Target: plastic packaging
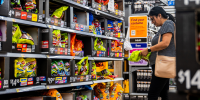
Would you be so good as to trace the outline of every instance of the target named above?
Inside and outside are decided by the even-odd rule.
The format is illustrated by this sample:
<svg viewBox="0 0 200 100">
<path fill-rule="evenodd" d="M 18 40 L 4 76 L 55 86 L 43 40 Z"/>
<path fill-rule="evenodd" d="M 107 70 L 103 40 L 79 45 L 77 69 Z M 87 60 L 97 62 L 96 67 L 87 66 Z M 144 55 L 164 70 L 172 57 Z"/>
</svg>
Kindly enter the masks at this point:
<svg viewBox="0 0 200 100">
<path fill-rule="evenodd" d="M 77 23 L 77 17 L 74 13 L 73 22 Z"/>
<path fill-rule="evenodd" d="M 20 26 L 19 28 L 18 24 L 13 23 L 12 30 L 12 43 L 17 43 L 19 39 L 22 35 L 21 31 L 20 30 Z"/>
<path fill-rule="evenodd" d="M 11 7 L 14 9 L 18 10 L 22 10 L 22 8 L 20 0 L 11 0 Z"/>
<path fill-rule="evenodd" d="M 85 57 L 81 59 L 82 60 L 77 63 L 78 69 L 78 74 L 81 75 L 88 75 L 89 71 L 89 65 L 88 60 L 88 56 Z"/>
<path fill-rule="evenodd" d="M 105 47 L 103 46 L 103 42 L 100 40 L 102 39 L 96 38 L 94 42 L 94 50 L 106 51 Z"/>
<path fill-rule="evenodd" d="M 46 93 L 44 94 L 47 96 L 56 97 L 56 100 L 63 100 L 63 99 L 60 93 L 55 89 L 51 89 Z"/>
<path fill-rule="evenodd" d="M 71 56 L 75 56 L 75 48 L 74 47 L 75 43 L 76 33 L 72 33 L 71 35 L 70 48 L 70 54 Z"/>
<path fill-rule="evenodd" d="M 63 6 L 55 10 L 55 12 L 50 16 L 52 17 L 62 19 L 62 18 L 64 14 L 64 10 L 65 12 L 68 8 L 68 6 Z"/>
<path fill-rule="evenodd" d="M 118 4 L 116 2 L 114 5 L 115 9 L 118 9 Z"/>
<path fill-rule="evenodd" d="M 61 35 L 60 30 L 55 30 L 52 32 L 53 36 L 53 46 L 56 46 L 61 47 Z"/>
<path fill-rule="evenodd" d="M 66 48 L 68 47 L 68 33 L 61 33 L 61 47 Z"/>
<path fill-rule="evenodd" d="M 25 66 L 26 62 L 23 58 L 17 58 L 16 60 L 15 58 L 14 65 L 14 70 L 15 68 L 14 72 L 15 78 L 21 78 L 25 76 L 25 69 L 23 67 Z"/>
<path fill-rule="evenodd" d="M 75 39 L 75 43 L 74 47 L 75 51 L 82 51 L 82 49 L 84 46 L 82 41 L 77 39 Z"/>
<path fill-rule="evenodd" d="M 36 71 L 37 67 L 36 69 L 37 65 L 36 67 L 36 59 L 34 58 L 27 58 L 26 60 L 25 58 L 26 64 L 25 66 L 28 66 L 27 71 L 25 75 L 25 77 L 33 77 L 37 76 Z"/>
<path fill-rule="evenodd" d="M 55 62 L 51 62 L 51 76 L 58 76 L 58 71 L 57 73 L 58 68 Z"/>
<path fill-rule="evenodd" d="M 64 68 L 65 74 L 66 76 L 70 75 L 70 63 L 68 62 L 64 62 Z"/>
<path fill-rule="evenodd" d="M 34 41 L 32 37 L 27 33 L 24 31 L 20 31 L 22 32 L 22 36 L 19 38 L 18 43 L 25 44 L 25 43 L 28 44 L 34 45 Z"/>
<path fill-rule="evenodd" d="M 110 100 L 120 100 L 120 99 L 122 96 L 122 94 L 124 90 L 120 84 L 119 83 L 115 83 L 112 87 L 111 85 L 109 92 L 110 90 Z"/>
<path fill-rule="evenodd" d="M 97 80 L 97 76 L 96 67 L 95 61 L 92 61 L 92 65 L 91 78 L 93 80 Z"/>
<path fill-rule="evenodd" d="M 63 61 L 61 60 L 57 61 L 54 61 L 54 64 L 55 62 L 58 68 L 58 72 L 57 70 L 58 73 L 58 76 L 65 76 L 64 65 Z"/>
</svg>

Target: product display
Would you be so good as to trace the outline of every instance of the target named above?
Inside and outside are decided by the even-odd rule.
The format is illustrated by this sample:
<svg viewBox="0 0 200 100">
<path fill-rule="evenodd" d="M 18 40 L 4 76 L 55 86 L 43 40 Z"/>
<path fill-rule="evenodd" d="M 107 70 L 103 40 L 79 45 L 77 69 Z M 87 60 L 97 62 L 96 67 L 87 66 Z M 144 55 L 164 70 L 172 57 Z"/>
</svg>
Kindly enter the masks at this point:
<svg viewBox="0 0 200 100">
<path fill-rule="evenodd" d="M 14 9 L 28 12 L 34 13 L 38 13 L 37 5 L 36 0 L 11 0 L 11 8 Z"/>
<path fill-rule="evenodd" d="M 89 13 L 89 32 L 94 34 L 101 35 L 102 35 L 103 32 L 101 26 L 101 22 L 97 19 L 94 18 L 92 13 Z"/>
<path fill-rule="evenodd" d="M 63 62 L 63 60 L 53 60 L 51 64 L 51 76 L 69 76 L 70 74 L 70 66 L 69 62 Z"/>
<path fill-rule="evenodd" d="M 111 45 L 111 49 L 112 47 L 111 51 L 114 52 L 122 52 L 123 48 L 123 42 L 119 40 L 112 40 Z"/>
<path fill-rule="evenodd" d="M 102 51 L 106 51 L 105 46 L 104 48 L 103 43 L 101 39 L 100 38 L 96 38 L 94 42 L 94 50 Z"/>
<path fill-rule="evenodd" d="M 81 61 L 80 61 L 76 64 L 78 68 L 78 70 L 78 74 L 76 74 L 77 72 L 76 73 L 77 70 L 75 70 L 75 76 L 76 75 L 88 75 L 89 71 L 89 68 L 88 57 L 83 57 L 85 58 L 81 59 Z"/>
<path fill-rule="evenodd" d="M 97 76 L 96 67 L 95 61 L 92 61 L 92 65 L 91 78 L 93 80 L 97 80 Z"/>
<path fill-rule="evenodd" d="M 146 79 L 151 80 L 152 76 L 152 70 L 137 70 L 137 79 Z"/>
<path fill-rule="evenodd" d="M 14 67 L 15 71 L 14 74 L 15 78 L 22 78 L 33 77 L 37 76 L 36 70 L 37 68 L 35 67 L 37 67 L 36 63 L 36 59 L 32 58 L 26 58 L 28 59 L 21 58 L 17 58 L 14 62 Z"/>
<path fill-rule="evenodd" d="M 64 11 L 68 9 L 68 6 L 62 6 L 64 7 L 60 7 L 60 8 L 55 10 L 55 12 L 52 12 L 54 13 L 50 16 L 52 17 L 60 19 L 62 19 L 64 15 Z"/>
</svg>

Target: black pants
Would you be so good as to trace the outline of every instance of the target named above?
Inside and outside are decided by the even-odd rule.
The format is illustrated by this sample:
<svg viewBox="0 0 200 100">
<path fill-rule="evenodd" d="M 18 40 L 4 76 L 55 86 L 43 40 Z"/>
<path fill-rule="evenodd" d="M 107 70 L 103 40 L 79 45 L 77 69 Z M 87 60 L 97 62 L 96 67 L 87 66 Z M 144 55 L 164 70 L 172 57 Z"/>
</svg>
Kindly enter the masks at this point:
<svg viewBox="0 0 200 100">
<path fill-rule="evenodd" d="M 168 96 L 169 84 L 169 80 L 168 78 L 164 78 L 156 77 L 154 73 L 155 69 L 155 65 L 152 65 L 152 70 L 153 70 L 151 83 L 150 88 L 148 94 L 148 100 L 158 100 L 158 97 L 161 97 L 162 99 L 163 100 L 168 100 Z"/>
</svg>

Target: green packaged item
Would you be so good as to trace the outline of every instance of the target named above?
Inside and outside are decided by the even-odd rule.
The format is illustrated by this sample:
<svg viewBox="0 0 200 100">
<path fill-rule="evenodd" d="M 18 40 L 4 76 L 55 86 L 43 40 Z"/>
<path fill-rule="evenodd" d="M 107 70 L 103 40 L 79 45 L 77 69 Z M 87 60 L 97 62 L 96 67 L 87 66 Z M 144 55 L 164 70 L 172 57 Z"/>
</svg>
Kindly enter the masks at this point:
<svg viewBox="0 0 200 100">
<path fill-rule="evenodd" d="M 26 43 L 27 44 L 34 45 L 34 41 L 32 37 L 26 32 L 24 31 L 20 31 L 22 32 L 22 36 L 19 38 L 18 43 L 25 44 Z"/>
<path fill-rule="evenodd" d="M 60 46 L 61 48 L 61 35 L 60 30 L 55 30 L 52 32 L 53 36 L 53 46 Z"/>
<path fill-rule="evenodd" d="M 58 75 L 57 71 L 58 69 L 57 65 L 53 62 L 51 64 L 51 76 L 57 76 Z"/>
<path fill-rule="evenodd" d="M 89 65 L 88 61 L 88 57 L 89 56 L 85 57 L 82 59 L 80 59 L 82 60 L 77 63 L 78 69 L 78 74 L 81 75 L 88 75 L 89 71 Z"/>
<path fill-rule="evenodd" d="M 63 12 L 68 9 L 68 6 L 63 6 L 55 10 L 53 14 L 50 16 L 56 18 L 60 18 L 61 19 L 62 18 L 64 13 Z"/>
<path fill-rule="evenodd" d="M 20 28 L 18 25 L 18 24 L 13 23 L 12 30 L 12 43 L 17 43 L 19 39 L 22 35 Z"/>
<path fill-rule="evenodd" d="M 14 74 L 15 78 L 21 78 L 25 76 L 25 70 L 24 65 L 25 67 L 26 61 L 22 58 L 17 58 L 16 60 L 15 58 L 14 65 Z"/>
<path fill-rule="evenodd" d="M 100 76 L 108 76 L 113 74 L 107 69 L 102 70 L 101 72 L 97 72 L 97 75 Z"/>
<path fill-rule="evenodd" d="M 66 48 L 67 48 L 68 42 L 68 33 L 61 33 L 61 47 Z"/>
<path fill-rule="evenodd" d="M 96 38 L 94 42 L 94 50 L 102 51 L 106 51 L 105 47 L 103 47 L 103 43 L 101 39 Z"/>
<path fill-rule="evenodd" d="M 93 80 L 97 80 L 97 76 L 96 67 L 95 61 L 92 61 L 92 65 L 91 78 Z"/>
<path fill-rule="evenodd" d="M 148 53 L 146 57 L 144 57 L 140 55 L 141 51 L 133 51 L 128 59 L 130 61 L 137 62 L 141 60 L 142 59 L 150 60 L 149 59 L 149 58 L 151 54 L 151 52 Z"/>
<path fill-rule="evenodd" d="M 64 64 L 62 60 L 58 60 L 60 61 L 54 61 L 54 64 L 55 62 L 58 68 L 57 72 L 58 74 L 58 76 L 65 76 Z"/>
</svg>

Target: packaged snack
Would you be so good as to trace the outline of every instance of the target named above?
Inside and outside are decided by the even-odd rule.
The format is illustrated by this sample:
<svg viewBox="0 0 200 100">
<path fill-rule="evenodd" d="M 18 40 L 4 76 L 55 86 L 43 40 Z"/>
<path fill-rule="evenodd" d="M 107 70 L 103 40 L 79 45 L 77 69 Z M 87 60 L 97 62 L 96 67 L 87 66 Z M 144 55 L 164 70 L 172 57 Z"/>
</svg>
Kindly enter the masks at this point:
<svg viewBox="0 0 200 100">
<path fill-rule="evenodd" d="M 50 16 L 52 17 L 60 19 L 62 19 L 62 18 L 64 14 L 64 10 L 65 12 L 68 8 L 68 6 L 63 6 L 55 10 L 55 12 Z"/>
<path fill-rule="evenodd" d="M 58 72 L 57 70 L 58 76 L 65 76 L 64 65 L 63 61 L 61 60 L 57 61 L 54 61 L 54 64 L 55 62 L 58 68 Z"/>
<path fill-rule="evenodd" d="M 27 44 L 34 45 L 34 41 L 32 37 L 27 33 L 25 31 L 21 31 L 22 33 L 22 35 L 18 41 L 18 43 L 22 43 L 22 44 L 26 43 Z"/>
<path fill-rule="evenodd" d="M 94 42 L 94 50 L 106 51 L 105 47 L 103 46 L 103 42 L 100 40 L 102 39 L 96 38 Z"/>
<path fill-rule="evenodd" d="M 116 2 L 114 5 L 115 9 L 118 9 L 118 4 Z"/>
<path fill-rule="evenodd" d="M 78 75 L 79 71 L 78 73 L 78 66 L 79 65 L 75 64 L 75 75 Z"/>
<path fill-rule="evenodd" d="M 81 75 L 88 75 L 89 71 L 89 65 L 88 60 L 88 56 L 85 57 L 81 59 L 82 60 L 77 63 L 78 69 L 78 74 Z"/>
<path fill-rule="evenodd" d="M 36 63 L 36 59 L 34 58 L 28 58 L 26 59 L 25 59 L 27 67 L 28 66 L 27 70 L 27 74 L 26 72 L 25 77 L 35 77 L 37 75 L 36 72 L 36 66 L 37 68 Z"/>
<path fill-rule="evenodd" d="M 114 85 L 110 87 L 110 100 L 120 100 L 120 99 L 122 96 L 122 94 L 124 90 L 120 84 L 119 83 L 115 83 Z"/>
<path fill-rule="evenodd" d="M 66 76 L 70 75 L 70 66 L 69 62 L 64 62 L 64 68 L 65 74 Z"/>
<path fill-rule="evenodd" d="M 97 76 L 96 67 L 95 61 L 92 61 L 92 65 L 91 78 L 93 80 L 97 80 Z"/>
<path fill-rule="evenodd" d="M 51 62 L 51 76 L 58 76 L 58 71 L 57 73 L 58 69 L 58 68 L 55 62 Z"/>
<path fill-rule="evenodd" d="M 15 73 L 14 71 L 15 78 L 21 78 L 25 76 L 25 69 L 23 67 L 25 66 L 26 62 L 23 58 L 19 58 L 15 59 L 14 63 L 15 61 L 14 66 L 15 71 L 14 69 Z"/>
<path fill-rule="evenodd" d="M 100 72 L 97 72 L 97 75 L 100 76 L 108 76 L 113 74 L 111 73 L 110 72 L 108 69 L 105 69 Z"/>
<path fill-rule="evenodd" d="M 61 35 L 60 30 L 55 30 L 51 33 L 53 34 L 53 46 L 57 46 L 61 47 Z"/>
<path fill-rule="evenodd" d="M 18 10 L 22 10 L 22 8 L 20 0 L 11 0 L 11 7 L 14 9 Z"/>
<path fill-rule="evenodd" d="M 20 26 L 19 28 L 18 24 L 13 23 L 12 30 L 12 43 L 17 43 L 19 39 L 22 35 L 21 31 L 20 30 Z"/>
<path fill-rule="evenodd" d="M 71 33 L 71 37 L 70 46 L 70 54 L 71 56 L 75 56 L 75 48 L 74 47 L 75 43 L 76 33 Z"/>
<path fill-rule="evenodd" d="M 102 3 L 102 0 L 95 0 L 95 2 L 100 3 Z"/>
<path fill-rule="evenodd" d="M 94 18 L 92 13 L 90 11 L 89 14 L 89 33 L 91 33 L 96 34 L 95 29 L 93 22 Z"/>
<path fill-rule="evenodd" d="M 77 17 L 74 13 L 73 22 L 77 23 Z"/>
<path fill-rule="evenodd" d="M 55 89 L 51 89 L 46 93 L 44 94 L 47 96 L 56 97 L 56 100 L 63 100 L 63 99 L 60 93 Z"/>
<path fill-rule="evenodd" d="M 66 48 L 68 47 L 68 33 L 61 33 L 61 47 Z"/>
<path fill-rule="evenodd" d="M 108 31 L 113 32 L 113 21 L 109 20 L 108 19 L 107 25 L 108 23 Z"/>
<path fill-rule="evenodd" d="M 75 39 L 75 43 L 74 47 L 75 51 L 82 51 L 83 46 L 84 46 L 82 41 L 77 39 Z"/>
<path fill-rule="evenodd" d="M 107 5 L 109 2 L 109 0 L 102 0 L 102 4 L 105 5 Z"/>
</svg>

